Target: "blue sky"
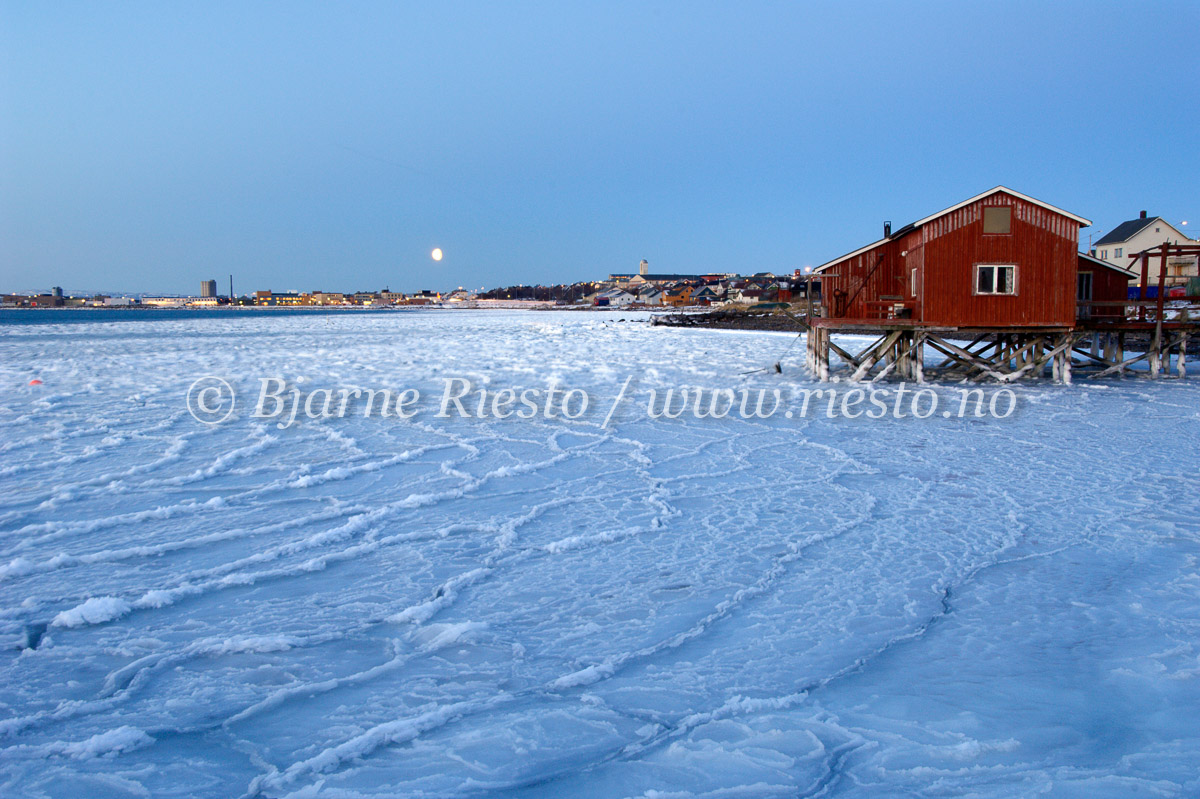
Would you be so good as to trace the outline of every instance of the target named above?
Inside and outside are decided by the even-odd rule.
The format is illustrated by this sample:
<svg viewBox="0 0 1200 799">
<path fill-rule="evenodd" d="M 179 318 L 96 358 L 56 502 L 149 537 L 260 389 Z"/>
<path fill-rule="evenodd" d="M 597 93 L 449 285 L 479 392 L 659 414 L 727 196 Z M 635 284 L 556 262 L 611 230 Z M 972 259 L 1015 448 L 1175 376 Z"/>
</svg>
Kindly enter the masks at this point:
<svg viewBox="0 0 1200 799">
<path fill-rule="evenodd" d="M 67 289 L 196 293 L 201 278 L 234 276 L 237 290 L 416 289 L 582 280 L 635 268 L 642 257 L 658 272 L 786 270 L 823 261 L 878 237 L 885 218 L 901 225 L 1001 183 L 1094 220 L 1099 234 L 1144 209 L 1200 228 L 1200 56 L 1198 3 L 462 3 L 1 3 L 0 8 L 0 290 Z M 428 257 L 434 246 L 447 254 L 439 264 Z"/>
</svg>

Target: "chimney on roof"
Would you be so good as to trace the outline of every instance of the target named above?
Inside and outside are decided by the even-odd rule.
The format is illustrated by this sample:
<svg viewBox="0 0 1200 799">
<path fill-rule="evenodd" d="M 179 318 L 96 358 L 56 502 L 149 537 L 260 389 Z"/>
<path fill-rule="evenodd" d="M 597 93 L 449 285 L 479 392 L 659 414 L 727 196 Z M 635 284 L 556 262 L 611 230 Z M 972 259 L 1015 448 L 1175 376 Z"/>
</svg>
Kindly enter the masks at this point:
<svg viewBox="0 0 1200 799">
<path fill-rule="evenodd" d="M 1140 213 L 1140 219 L 1146 219 L 1147 217 L 1147 212 L 1143 209 Z"/>
<path fill-rule="evenodd" d="M 884 221 L 884 238 L 890 238 L 891 234 L 891 221 Z"/>
</svg>

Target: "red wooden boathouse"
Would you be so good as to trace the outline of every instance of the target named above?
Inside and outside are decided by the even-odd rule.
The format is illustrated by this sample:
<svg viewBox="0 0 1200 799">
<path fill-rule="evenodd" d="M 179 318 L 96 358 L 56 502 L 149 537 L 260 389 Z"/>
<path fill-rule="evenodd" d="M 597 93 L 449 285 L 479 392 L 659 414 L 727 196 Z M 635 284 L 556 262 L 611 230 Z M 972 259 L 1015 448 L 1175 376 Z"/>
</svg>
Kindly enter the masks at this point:
<svg viewBox="0 0 1200 799">
<path fill-rule="evenodd" d="M 932 351 L 944 359 L 933 371 L 1005 382 L 1050 371 L 1054 378 L 1069 383 L 1075 366 L 1096 368 L 1096 376 L 1125 374 L 1131 366 L 1145 359 L 1150 377 L 1158 377 L 1174 352 L 1178 374 L 1185 374 L 1188 339 L 1200 328 L 1187 309 L 1165 309 L 1160 296 L 1153 319 L 1147 318 L 1147 302 L 1140 298 L 1137 320 L 1128 319 L 1127 285 L 1135 272 L 1078 252 L 1079 229 L 1092 223 L 1083 218 L 1007 188 L 1002 185 L 894 231 L 886 223 L 883 238 L 815 268 L 813 277 L 821 282 L 822 314 L 808 317 L 807 365 L 822 380 L 830 379 L 831 354 L 849 366 L 849 380 L 879 379 L 890 374 L 920 382 L 926 378 L 925 356 Z M 831 339 L 837 333 L 873 334 L 879 338 L 856 354 Z M 1144 354 L 1125 358 L 1125 333 L 1151 336 Z M 1164 244 L 1161 250 L 1160 286 L 1169 255 L 1183 254 L 1180 248 Z M 1149 252 L 1141 254 L 1143 272 L 1148 271 Z"/>
<path fill-rule="evenodd" d="M 884 238 L 815 268 L 820 279 L 827 317 L 846 320 L 906 319 L 918 324 L 967 328 L 1072 327 L 1076 318 L 1079 229 L 1090 224 L 1089 220 L 1007 188 L 1000 186 L 892 232 L 886 226 Z"/>
</svg>

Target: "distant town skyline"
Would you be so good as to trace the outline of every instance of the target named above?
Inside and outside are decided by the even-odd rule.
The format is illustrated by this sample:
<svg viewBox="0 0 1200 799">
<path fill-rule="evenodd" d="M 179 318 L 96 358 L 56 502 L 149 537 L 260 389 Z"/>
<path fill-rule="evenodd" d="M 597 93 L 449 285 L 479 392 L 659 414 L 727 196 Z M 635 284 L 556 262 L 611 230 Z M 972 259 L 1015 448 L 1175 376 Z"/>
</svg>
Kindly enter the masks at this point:
<svg viewBox="0 0 1200 799">
<path fill-rule="evenodd" d="M 43 6 L 0 2 L 0 289 L 196 294 L 206 278 L 224 294 L 232 271 L 238 295 L 259 290 L 471 288 L 594 280 L 650 262 L 653 271 L 676 273 L 790 271 L 829 260 L 881 233 L 885 219 L 901 226 L 947 204 L 1002 184 L 1094 220 L 1080 247 L 1145 209 L 1177 225 L 1200 217 L 1195 185 L 1200 165 L 1194 134 L 1200 114 L 1192 99 L 1200 62 L 1191 39 L 1200 17 L 1196 3 L 1005 5 L 930 3 L 901 8 L 888 3 L 750 5 L 623 3 L 570 6 L 360 3 L 347 7 L 269 4 Z"/>
</svg>

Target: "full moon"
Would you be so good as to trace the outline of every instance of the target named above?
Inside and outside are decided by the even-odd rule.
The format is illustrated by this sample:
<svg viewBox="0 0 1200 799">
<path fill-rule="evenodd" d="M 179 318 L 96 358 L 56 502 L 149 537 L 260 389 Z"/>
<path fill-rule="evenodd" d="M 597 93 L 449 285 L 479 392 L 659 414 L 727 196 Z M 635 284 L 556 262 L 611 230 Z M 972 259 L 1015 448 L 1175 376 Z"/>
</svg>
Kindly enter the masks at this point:
<svg viewBox="0 0 1200 799">
<path fill-rule="evenodd" d="M 434 248 L 431 253 L 432 260 L 438 261 L 442 260 L 443 254 L 442 250 L 439 248 Z"/>
</svg>

